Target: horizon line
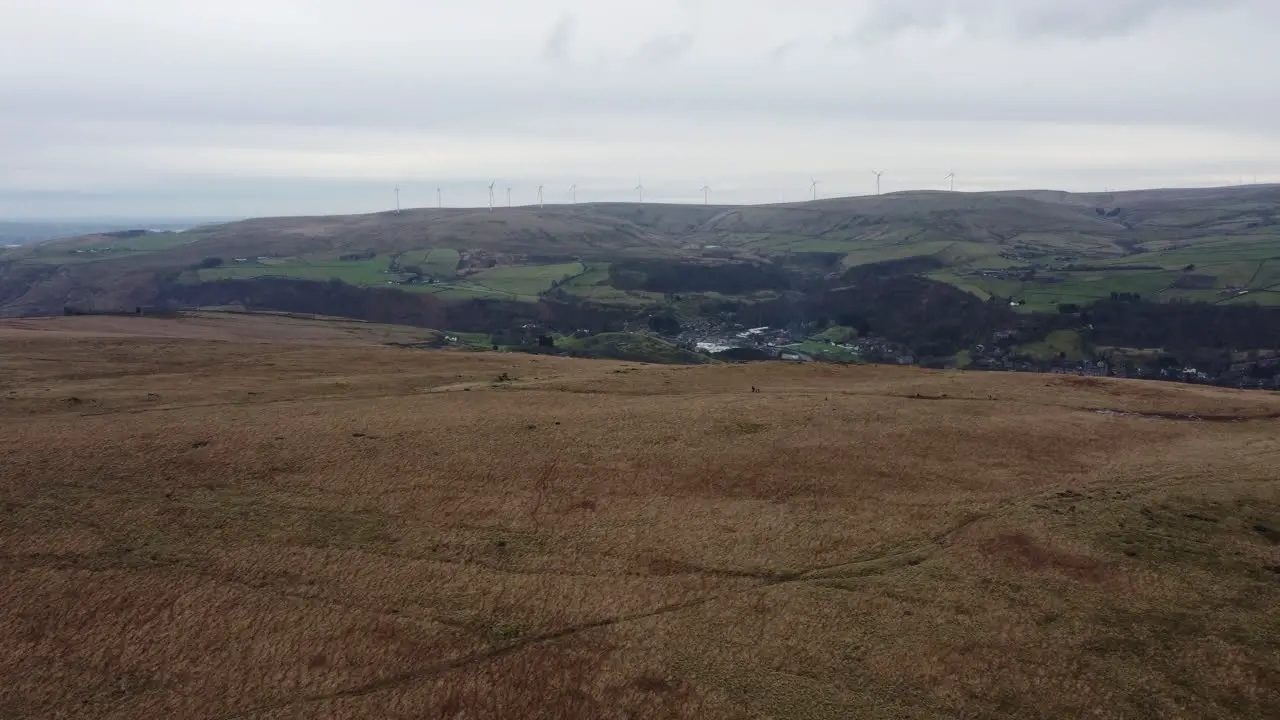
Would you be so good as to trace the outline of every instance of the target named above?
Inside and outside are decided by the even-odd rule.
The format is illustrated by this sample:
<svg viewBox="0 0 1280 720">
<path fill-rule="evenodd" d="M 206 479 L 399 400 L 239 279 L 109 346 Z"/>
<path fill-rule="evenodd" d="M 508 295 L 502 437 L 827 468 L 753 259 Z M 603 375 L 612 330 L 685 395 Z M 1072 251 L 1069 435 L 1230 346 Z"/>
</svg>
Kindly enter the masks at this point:
<svg viewBox="0 0 1280 720">
<path fill-rule="evenodd" d="M 599 200 L 576 202 L 546 202 L 541 206 L 536 202 L 493 208 L 494 212 L 529 208 L 542 210 L 594 205 L 695 206 L 722 208 L 796 206 L 852 200 L 875 200 L 912 195 L 1013 195 L 1031 193 L 1050 193 L 1075 196 L 1112 195 L 1158 192 L 1176 192 L 1221 190 L 1225 191 L 1280 187 L 1280 183 L 1265 182 L 1244 184 L 1140 188 L 1117 190 L 1108 189 L 1083 191 L 1073 191 L 1048 188 L 1029 188 L 1005 190 L 954 190 L 931 188 L 897 190 L 878 194 L 840 195 L 815 199 L 809 198 L 788 201 L 706 204 L 700 196 L 678 201 Z M 45 224 L 83 222 L 114 223 L 227 223 L 266 218 L 313 217 L 396 214 L 396 209 L 391 205 L 386 209 L 358 212 L 245 215 L 149 215 L 145 214 L 64 216 L 0 216 L 0 222 Z M 488 204 L 455 206 L 401 206 L 400 214 L 410 211 L 431 211 L 488 210 Z"/>
</svg>

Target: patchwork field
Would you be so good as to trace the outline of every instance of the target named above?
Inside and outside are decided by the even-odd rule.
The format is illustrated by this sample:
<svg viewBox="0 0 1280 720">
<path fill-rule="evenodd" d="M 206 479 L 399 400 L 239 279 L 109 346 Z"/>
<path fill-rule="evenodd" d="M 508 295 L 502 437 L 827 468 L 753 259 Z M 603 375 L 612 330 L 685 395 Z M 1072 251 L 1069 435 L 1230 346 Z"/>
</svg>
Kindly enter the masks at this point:
<svg viewBox="0 0 1280 720">
<path fill-rule="evenodd" d="M 1038 375 L 931 372 L 897 368 L 782 365 L 672 367 L 506 354 L 407 350 L 380 345 L 419 331 L 283 317 L 224 316 L 171 319 L 85 317 L 0 321 L 0 631 L 0 718 L 956 718 L 1257 718 L 1280 716 L 1280 396 L 1186 386 Z"/>
<path fill-rule="evenodd" d="M 1077 269 L 1039 270 L 1030 280 L 983 276 L 983 271 L 1001 269 L 987 257 L 963 264 L 953 262 L 948 269 L 931 272 L 930 277 L 984 297 L 992 294 L 1024 300 L 1023 310 L 1052 311 L 1058 303 L 1084 304 L 1109 297 L 1113 293 L 1136 293 L 1145 298 L 1161 301 L 1183 300 L 1216 303 L 1252 302 L 1262 305 L 1280 305 L 1280 255 L 1274 234 L 1200 238 L 1179 243 L 1153 242 L 1144 247 L 1145 252 L 1110 258 L 1099 256 L 1073 259 Z"/>
<path fill-rule="evenodd" d="M 416 251 L 399 255 L 401 272 L 389 272 L 393 258 L 389 255 L 377 255 L 361 260 L 341 260 L 338 254 L 284 258 L 254 258 L 192 273 L 191 281 L 204 282 L 223 279 L 246 279 L 266 277 L 286 277 L 313 280 L 339 280 L 352 285 L 385 286 L 394 282 L 399 289 L 439 294 L 448 299 L 488 298 L 536 302 L 539 295 L 557 283 L 568 281 L 583 273 L 584 266 L 578 263 L 502 266 L 487 269 L 457 278 L 458 250 L 443 248 Z M 437 281 L 430 284 L 400 285 L 401 281 L 413 275 L 404 268 L 419 270 Z"/>
</svg>

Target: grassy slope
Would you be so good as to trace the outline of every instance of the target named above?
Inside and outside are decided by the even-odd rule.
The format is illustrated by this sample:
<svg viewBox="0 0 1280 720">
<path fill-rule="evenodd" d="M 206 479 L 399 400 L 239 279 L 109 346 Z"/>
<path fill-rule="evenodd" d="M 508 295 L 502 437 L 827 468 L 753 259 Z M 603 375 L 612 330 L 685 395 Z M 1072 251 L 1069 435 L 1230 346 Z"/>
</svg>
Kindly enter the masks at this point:
<svg viewBox="0 0 1280 720">
<path fill-rule="evenodd" d="M 584 266 L 577 262 L 564 264 L 516 266 L 497 267 L 485 270 L 468 277 L 469 281 L 494 290 L 527 298 L 535 298 L 541 293 L 549 289 L 553 283 L 569 280 L 583 273 Z"/>
<path fill-rule="evenodd" d="M 0 245 L 33 243 L 105 232 L 116 232 L 144 228 L 150 228 L 161 231 L 186 229 L 201 222 L 197 220 L 177 223 L 162 221 L 157 222 L 123 223 L 116 221 L 93 222 L 89 221 L 12 221 L 0 220 Z"/>
<path fill-rule="evenodd" d="M 456 273 L 460 255 L 457 250 L 450 248 L 433 248 L 426 251 L 423 255 L 423 262 L 424 270 L 433 276 L 450 277 Z"/>
<path fill-rule="evenodd" d="M 664 298 L 663 294 L 638 291 L 622 290 L 609 285 L 609 263 L 589 263 L 583 272 L 563 285 L 563 289 L 569 293 L 602 305 L 623 306 L 643 306 L 661 302 Z"/>
<path fill-rule="evenodd" d="M 536 301 L 538 295 L 551 287 L 552 283 L 573 278 L 584 270 L 582 263 L 512 266 L 499 266 L 457 279 L 455 270 L 458 260 L 458 251 L 450 249 L 431 249 L 401 256 L 401 266 L 422 263 L 423 270 L 433 277 L 445 279 L 435 284 L 398 287 L 406 291 L 435 293 L 453 299 L 469 299 L 473 297 Z M 306 256 L 234 263 L 217 268 L 198 271 L 198 279 L 202 281 L 264 277 L 289 277 L 317 280 L 338 279 L 353 285 L 384 285 L 407 276 L 402 273 L 391 274 L 387 272 L 392 257 L 384 254 L 362 261 L 340 261 L 335 254 L 316 256 Z"/>
<path fill-rule="evenodd" d="M 384 285 L 391 276 L 387 273 L 391 257 L 384 255 L 361 261 L 341 261 L 334 255 L 330 256 L 286 258 L 261 261 L 254 260 L 244 263 L 231 262 L 221 267 L 199 271 L 199 280 L 204 281 L 219 279 L 240 279 L 258 277 L 292 277 L 317 280 L 338 279 L 351 284 L 362 285 Z"/>
<path fill-rule="evenodd" d="M 1098 413 L 1094 409 L 1250 417 L 1280 412 L 1277 397 L 1204 388 L 1040 376 L 780 365 L 629 369 L 617 363 L 502 354 L 471 355 L 376 348 L 87 336 L 0 326 L 0 479 L 0 630 L 4 717 L 435 717 L 443 709 L 473 717 L 837 718 L 1274 717 L 1279 713 L 1280 498 L 1273 475 L 1280 444 L 1272 419 L 1217 424 Z"/>
</svg>

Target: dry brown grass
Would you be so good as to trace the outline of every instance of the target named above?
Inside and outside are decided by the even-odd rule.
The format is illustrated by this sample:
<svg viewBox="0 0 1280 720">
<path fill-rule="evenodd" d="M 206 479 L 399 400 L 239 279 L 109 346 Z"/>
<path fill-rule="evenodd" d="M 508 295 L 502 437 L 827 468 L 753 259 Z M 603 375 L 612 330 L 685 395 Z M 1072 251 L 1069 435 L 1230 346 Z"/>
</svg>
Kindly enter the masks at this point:
<svg viewBox="0 0 1280 720">
<path fill-rule="evenodd" d="M 310 335 L 265 345 L 236 330 L 221 341 L 136 324 L 108 336 L 80 324 L 0 333 L 0 717 L 421 718 L 1280 717 L 1280 441 L 1280 397 L 1118 380 L 1094 383 L 1034 375 L 935 373 L 903 369 L 781 366 L 672 368 L 513 355 L 428 352 L 320 342 Z M 1262 419 L 1205 423 L 1100 411 Z"/>
</svg>

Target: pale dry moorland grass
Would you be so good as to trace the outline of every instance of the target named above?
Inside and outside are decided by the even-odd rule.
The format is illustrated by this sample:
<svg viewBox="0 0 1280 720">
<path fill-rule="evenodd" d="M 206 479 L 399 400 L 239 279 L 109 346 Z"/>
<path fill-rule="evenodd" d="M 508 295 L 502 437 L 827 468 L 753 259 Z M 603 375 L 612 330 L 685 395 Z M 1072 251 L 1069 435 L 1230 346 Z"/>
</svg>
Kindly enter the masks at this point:
<svg viewBox="0 0 1280 720">
<path fill-rule="evenodd" d="M 510 355 L 407 350 L 327 340 L 322 331 L 209 330 L 237 320 L 111 321 L 111 333 L 93 332 L 92 318 L 0 325 L 0 706 L 2 718 L 779 718 L 1278 717 L 1280 704 L 1280 398 L 1262 393 L 1038 375 L 944 373 L 892 368 L 772 365 L 671 367 Z"/>
</svg>

